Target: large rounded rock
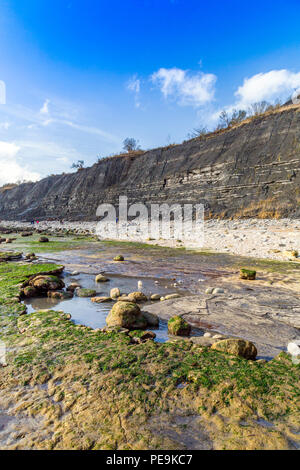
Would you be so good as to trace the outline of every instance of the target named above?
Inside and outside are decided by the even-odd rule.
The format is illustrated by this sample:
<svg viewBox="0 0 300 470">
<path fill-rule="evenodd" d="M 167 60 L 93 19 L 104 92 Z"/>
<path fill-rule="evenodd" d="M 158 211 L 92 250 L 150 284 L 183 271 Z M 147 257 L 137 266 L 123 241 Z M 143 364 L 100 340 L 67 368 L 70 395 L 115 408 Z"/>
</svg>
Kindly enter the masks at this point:
<svg viewBox="0 0 300 470">
<path fill-rule="evenodd" d="M 49 291 L 47 294 L 48 297 L 54 299 L 64 300 L 68 300 L 72 298 L 73 297 L 73 293 L 69 292 L 61 291 Z"/>
<path fill-rule="evenodd" d="M 255 360 L 257 354 L 257 350 L 255 346 L 252 342 L 241 339 L 232 338 L 218 341 L 212 345 L 212 349 L 213 349 L 233 355 L 242 357 L 246 359 Z"/>
<path fill-rule="evenodd" d="M 186 336 L 190 335 L 191 327 L 182 317 L 178 316 L 173 316 L 168 322 L 168 330 L 170 334 L 177 336 Z"/>
<path fill-rule="evenodd" d="M 139 306 L 137 304 L 129 302 L 117 302 L 113 307 L 110 312 L 106 319 L 107 326 L 119 326 L 123 328 L 134 329 L 145 329 L 147 325 L 147 321 L 146 320 L 141 313 Z"/>
<path fill-rule="evenodd" d="M 146 302 L 148 299 L 146 295 L 141 292 L 133 292 L 129 294 L 128 293 L 128 298 L 130 302 Z"/>
<path fill-rule="evenodd" d="M 50 275 L 38 275 L 29 281 L 29 285 L 36 288 L 39 292 L 44 293 L 48 292 L 49 291 L 53 291 L 60 290 L 65 287 L 65 285 L 63 281 L 56 276 Z"/>
</svg>

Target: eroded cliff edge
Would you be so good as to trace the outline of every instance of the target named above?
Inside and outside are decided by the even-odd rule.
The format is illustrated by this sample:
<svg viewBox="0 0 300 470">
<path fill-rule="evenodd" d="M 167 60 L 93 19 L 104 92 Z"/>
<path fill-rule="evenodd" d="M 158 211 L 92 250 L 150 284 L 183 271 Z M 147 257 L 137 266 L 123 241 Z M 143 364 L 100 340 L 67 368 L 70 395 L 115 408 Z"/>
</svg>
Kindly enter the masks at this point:
<svg viewBox="0 0 300 470">
<path fill-rule="evenodd" d="M 139 156 L 126 156 L 109 158 L 76 173 L 50 176 L 35 183 L 26 183 L 14 188 L 3 191 L 0 195 L 0 215 L 1 219 L 20 220 L 59 218 L 71 220 L 96 220 L 96 210 L 99 204 L 106 203 L 117 204 L 119 195 L 127 195 L 129 202 L 158 203 L 205 203 L 207 215 L 224 217 L 237 216 L 256 216 L 267 217 L 300 216 L 299 204 L 300 200 L 300 106 L 290 106 L 248 121 L 234 128 L 209 136 L 204 139 L 194 139 L 179 145 L 151 150 Z"/>
</svg>

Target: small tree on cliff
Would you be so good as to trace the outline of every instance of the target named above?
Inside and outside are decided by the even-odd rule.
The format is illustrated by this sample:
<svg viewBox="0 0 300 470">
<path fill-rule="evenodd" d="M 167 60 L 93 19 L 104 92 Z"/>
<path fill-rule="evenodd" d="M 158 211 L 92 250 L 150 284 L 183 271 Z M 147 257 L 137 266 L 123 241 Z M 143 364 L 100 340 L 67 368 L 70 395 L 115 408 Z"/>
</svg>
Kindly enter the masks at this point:
<svg viewBox="0 0 300 470">
<path fill-rule="evenodd" d="M 132 138 L 126 138 L 123 142 L 123 149 L 127 151 L 127 152 L 131 152 L 134 151 L 139 150 L 140 146 L 139 148 L 138 142 L 136 139 Z"/>
<path fill-rule="evenodd" d="M 79 170 L 83 169 L 84 165 L 84 161 L 82 160 L 78 160 L 77 163 L 73 163 L 71 167 L 72 169 L 76 169 Z"/>
</svg>

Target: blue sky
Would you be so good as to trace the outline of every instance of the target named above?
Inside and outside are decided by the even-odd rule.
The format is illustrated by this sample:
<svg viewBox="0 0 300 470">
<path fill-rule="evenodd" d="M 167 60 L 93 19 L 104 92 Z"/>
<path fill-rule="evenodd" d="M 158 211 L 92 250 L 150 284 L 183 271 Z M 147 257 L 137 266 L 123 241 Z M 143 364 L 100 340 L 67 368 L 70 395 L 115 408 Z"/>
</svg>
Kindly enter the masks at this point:
<svg viewBox="0 0 300 470">
<path fill-rule="evenodd" d="M 95 162 L 98 155 L 104 156 L 121 151 L 123 140 L 129 136 L 138 139 L 143 149 L 182 141 L 193 128 L 206 125 L 210 128 L 216 125 L 220 109 L 246 108 L 253 102 L 265 99 L 273 102 L 277 97 L 284 99 L 300 86 L 300 34 L 298 23 L 300 8 L 300 1 L 236 0 L 206 2 L 199 0 L 0 0 L 0 97 L 5 83 L 6 91 L 6 104 L 0 104 L 0 184 L 21 180 L 34 180 L 52 173 L 69 172 L 72 162 L 82 159 L 89 165 Z"/>
</svg>

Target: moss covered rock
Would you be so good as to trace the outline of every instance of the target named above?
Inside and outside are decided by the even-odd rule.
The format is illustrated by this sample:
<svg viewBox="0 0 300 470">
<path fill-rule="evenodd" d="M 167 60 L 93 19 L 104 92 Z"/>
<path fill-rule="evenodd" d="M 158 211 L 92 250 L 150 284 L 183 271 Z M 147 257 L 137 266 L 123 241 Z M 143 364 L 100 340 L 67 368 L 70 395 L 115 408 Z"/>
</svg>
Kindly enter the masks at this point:
<svg viewBox="0 0 300 470">
<path fill-rule="evenodd" d="M 120 262 L 124 261 L 124 257 L 121 255 L 116 255 L 118 256 L 114 257 L 114 261 Z"/>
<path fill-rule="evenodd" d="M 49 291 L 53 291 L 60 290 L 65 287 L 64 283 L 61 279 L 56 276 L 52 275 L 38 275 L 29 281 L 29 285 L 36 288 L 40 293 L 46 293 Z"/>
<path fill-rule="evenodd" d="M 257 350 L 255 346 L 252 342 L 241 339 L 232 338 L 223 340 L 217 342 L 212 345 L 212 349 L 213 349 L 244 358 L 254 360 L 257 355 Z"/>
<path fill-rule="evenodd" d="M 92 289 L 82 288 L 80 288 L 76 290 L 78 298 L 79 297 L 95 297 L 96 295 L 96 291 Z"/>
<path fill-rule="evenodd" d="M 147 325 L 147 321 L 146 320 L 141 313 L 139 306 L 137 304 L 130 302 L 117 302 L 113 307 L 110 312 L 106 319 L 107 326 L 119 326 L 123 328 L 134 329 L 145 329 Z"/>
<path fill-rule="evenodd" d="M 50 298 L 63 300 L 67 300 L 72 298 L 73 297 L 73 293 L 69 292 L 61 291 L 49 291 L 47 294 L 48 297 Z"/>
<path fill-rule="evenodd" d="M 191 327 L 182 317 L 178 316 L 173 316 L 168 322 L 168 330 L 172 335 L 179 336 L 186 336 L 190 335 Z"/>
<path fill-rule="evenodd" d="M 256 271 L 254 270 L 250 270 L 242 268 L 241 270 L 240 268 L 240 279 L 249 280 L 255 280 L 256 278 Z"/>
</svg>

